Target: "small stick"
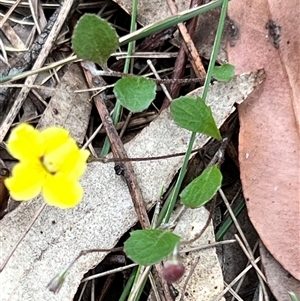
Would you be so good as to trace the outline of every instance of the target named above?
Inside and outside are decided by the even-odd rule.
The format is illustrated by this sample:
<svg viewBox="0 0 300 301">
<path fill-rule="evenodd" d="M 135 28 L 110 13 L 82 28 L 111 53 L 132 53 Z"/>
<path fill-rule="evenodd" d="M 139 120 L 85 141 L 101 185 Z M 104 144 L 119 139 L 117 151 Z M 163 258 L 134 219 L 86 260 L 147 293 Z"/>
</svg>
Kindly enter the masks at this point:
<svg viewBox="0 0 300 301">
<path fill-rule="evenodd" d="M 120 72 L 111 70 L 98 70 L 93 62 L 89 61 L 83 61 L 81 66 L 89 71 L 90 71 L 93 76 L 106 76 L 119 77 L 123 77 L 136 76 L 135 74 L 127 73 Z M 177 79 L 159 79 L 147 78 L 159 84 L 161 83 L 168 84 L 177 83 L 186 84 L 194 82 L 197 82 L 204 83 L 204 78 L 197 78 Z"/>
<path fill-rule="evenodd" d="M 134 267 L 139 265 L 136 263 L 132 263 L 134 264 L 131 264 L 124 266 L 118 268 L 112 269 L 108 271 L 93 275 L 85 278 L 81 280 L 81 283 L 83 283 L 90 280 L 102 277 L 115 273 L 123 271 L 127 269 Z"/>
<path fill-rule="evenodd" d="M 244 253 L 248 259 L 251 263 L 251 264 L 255 269 L 261 278 L 267 283 L 266 280 L 265 276 L 263 275 L 261 271 L 258 267 L 254 262 L 254 261 L 251 257 L 241 240 L 237 234 L 234 235 L 234 236 L 239 244 Z"/>
<path fill-rule="evenodd" d="M 218 301 L 231 289 L 233 285 L 239 281 L 239 279 L 243 277 L 253 266 L 251 265 L 249 265 L 229 284 L 227 286 L 213 301 Z M 253 261 L 256 263 L 258 263 L 260 260 L 261 259 L 260 256 Z"/>
<path fill-rule="evenodd" d="M 233 221 L 244 243 L 249 255 L 252 260 L 254 260 L 254 256 L 247 240 L 236 218 L 228 201 L 222 189 L 220 187 L 219 192 L 219 193 L 222 198 Z M 262 287 L 265 287 L 265 282 L 264 284 L 265 279 L 261 277 L 259 273 L 258 274 L 258 278 L 260 283 Z M 266 293 L 265 296 L 266 301 L 268 301 L 268 297 Z"/>
<path fill-rule="evenodd" d="M 184 297 L 187 286 L 190 279 L 191 278 L 194 271 L 200 260 L 200 256 L 199 256 L 192 265 L 190 269 L 189 273 L 186 278 L 182 288 L 180 300 L 178 301 L 182 301 Z"/>
<path fill-rule="evenodd" d="M 126 162 L 133 161 L 131 162 L 148 161 L 161 160 L 175 157 L 184 156 L 185 154 L 185 152 L 181 152 L 179 153 L 171 154 L 159 156 L 147 157 L 137 157 L 117 158 L 108 158 L 104 157 L 100 158 L 93 157 L 89 157 L 88 162 L 92 162 L 96 161 L 104 163 L 119 162 Z M 192 150 L 192 153 L 194 153 L 199 151 L 204 148 L 202 147 L 203 148 L 199 148 Z"/>
<path fill-rule="evenodd" d="M 149 66 L 154 75 L 155 75 L 156 79 L 160 80 L 161 79 L 156 70 L 151 60 L 147 60 L 147 63 Z M 168 101 L 172 101 L 172 98 L 164 83 L 160 83 L 160 85 L 167 98 L 170 100 Z"/>
<path fill-rule="evenodd" d="M 43 204 L 37 212 L 32 220 L 29 224 L 24 232 L 8 255 L 0 269 L 0 273 L 1 273 L 9 261 L 15 251 L 24 238 L 31 228 L 46 206 L 46 205 L 45 201 Z"/>
<path fill-rule="evenodd" d="M 186 26 L 182 23 L 178 23 L 177 25 L 184 41 L 183 47 L 184 47 L 186 52 L 190 58 L 190 61 L 193 67 L 193 69 L 196 74 L 198 78 L 205 78 L 206 74 L 206 72 L 204 68 L 200 58 L 197 50 L 188 31 Z M 167 0 L 167 3 L 173 15 L 179 14 L 178 13 L 178 9 L 176 5 L 173 1 L 174 0 Z"/>
</svg>

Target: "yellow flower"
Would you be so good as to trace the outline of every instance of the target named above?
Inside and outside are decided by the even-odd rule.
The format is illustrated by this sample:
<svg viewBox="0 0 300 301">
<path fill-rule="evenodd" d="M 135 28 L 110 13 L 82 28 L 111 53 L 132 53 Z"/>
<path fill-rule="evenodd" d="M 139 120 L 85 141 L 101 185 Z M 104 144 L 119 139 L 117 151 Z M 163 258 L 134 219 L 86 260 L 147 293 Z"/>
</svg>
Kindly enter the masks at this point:
<svg viewBox="0 0 300 301">
<path fill-rule="evenodd" d="M 52 127 L 39 131 L 30 125 L 25 123 L 19 125 L 12 131 L 7 143 L 7 149 L 12 156 L 19 160 L 12 170 L 12 177 L 5 179 L 5 184 L 9 190 L 13 199 L 20 201 L 25 201 L 33 198 L 42 193 L 45 201 L 50 205 L 62 208 L 68 208 L 73 207 L 79 203 L 83 195 L 83 190 L 78 181 L 85 171 L 86 165 L 86 161 L 89 155 L 88 151 L 79 149 L 74 139 L 70 138 L 68 130 L 56 127 Z"/>
</svg>

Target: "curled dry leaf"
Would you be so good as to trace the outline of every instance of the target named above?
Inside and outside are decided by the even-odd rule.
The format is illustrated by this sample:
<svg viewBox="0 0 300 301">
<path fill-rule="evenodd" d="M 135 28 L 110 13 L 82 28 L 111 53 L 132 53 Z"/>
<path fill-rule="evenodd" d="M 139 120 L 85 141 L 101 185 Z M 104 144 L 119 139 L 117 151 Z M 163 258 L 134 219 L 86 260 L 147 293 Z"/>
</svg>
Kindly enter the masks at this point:
<svg viewBox="0 0 300 301">
<path fill-rule="evenodd" d="M 299 121 L 300 117 L 299 90 L 300 75 L 299 70 L 300 59 L 299 42 L 299 31 L 295 30 L 295 24 L 299 24 L 299 1 L 265 1 L 232 1 L 229 5 L 229 16 L 240 29 L 240 39 L 234 47 L 228 47 L 229 62 L 235 66 L 237 74 L 260 68 L 265 68 L 267 76 L 266 81 L 239 107 L 240 125 L 239 154 L 242 183 L 250 219 L 266 247 L 279 263 L 291 274 L 300 281 L 300 258 L 299 245 L 300 237 L 299 166 L 299 142 L 300 132 Z"/>
</svg>

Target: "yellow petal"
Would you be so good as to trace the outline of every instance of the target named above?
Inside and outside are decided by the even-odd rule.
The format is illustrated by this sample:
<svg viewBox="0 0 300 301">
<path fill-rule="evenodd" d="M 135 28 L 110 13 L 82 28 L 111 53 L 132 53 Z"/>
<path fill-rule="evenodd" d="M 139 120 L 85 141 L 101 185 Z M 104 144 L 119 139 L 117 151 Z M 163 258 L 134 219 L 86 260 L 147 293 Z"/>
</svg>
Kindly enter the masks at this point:
<svg viewBox="0 0 300 301">
<path fill-rule="evenodd" d="M 43 155 L 44 149 L 43 144 L 43 140 L 40 135 L 39 131 L 35 129 L 30 124 L 22 123 L 13 129 L 8 140 L 7 145 L 7 149 L 12 156 L 19 160 L 29 160 L 32 158 L 39 158 Z"/>
<path fill-rule="evenodd" d="M 27 162 L 23 162 L 17 163 L 14 167 L 12 171 L 12 177 L 6 179 L 5 184 L 9 191 L 13 199 L 20 201 L 25 200 L 29 200 L 37 196 L 41 192 L 46 173 L 41 164 L 38 160 L 37 161 Z"/>
<path fill-rule="evenodd" d="M 45 150 L 45 154 L 47 154 L 51 152 L 65 143 L 69 138 L 69 132 L 66 130 L 62 128 L 56 127 L 49 127 L 49 128 L 42 130 L 40 134 L 43 139 L 43 143 Z"/>
<path fill-rule="evenodd" d="M 87 164 L 86 162 L 90 154 L 91 153 L 87 150 L 80 150 L 80 154 L 76 164 L 72 171 L 71 176 L 75 178 L 75 179 L 79 179 L 83 174 L 85 171 Z"/>
<path fill-rule="evenodd" d="M 73 138 L 69 137 L 67 141 L 60 146 L 44 156 L 43 161 L 46 168 L 52 173 L 56 173 L 65 174 L 66 177 L 71 178 L 77 180 L 81 177 L 85 170 L 86 166 L 86 161 L 90 153 L 86 150 L 80 150 L 77 145 Z"/>
<path fill-rule="evenodd" d="M 52 175 L 48 175 L 46 180 L 44 184 L 42 194 L 46 203 L 52 206 L 55 206 L 63 209 L 75 207 L 81 200 L 83 195 L 83 190 L 81 186 L 78 182 L 67 179 L 63 176 Z"/>
<path fill-rule="evenodd" d="M 87 164 L 86 162 L 89 155 L 90 154 L 88 150 L 79 150 L 67 159 L 64 163 L 59 171 L 59 172 L 64 173 L 67 177 L 71 179 L 78 180 L 82 176 L 86 169 Z"/>
</svg>

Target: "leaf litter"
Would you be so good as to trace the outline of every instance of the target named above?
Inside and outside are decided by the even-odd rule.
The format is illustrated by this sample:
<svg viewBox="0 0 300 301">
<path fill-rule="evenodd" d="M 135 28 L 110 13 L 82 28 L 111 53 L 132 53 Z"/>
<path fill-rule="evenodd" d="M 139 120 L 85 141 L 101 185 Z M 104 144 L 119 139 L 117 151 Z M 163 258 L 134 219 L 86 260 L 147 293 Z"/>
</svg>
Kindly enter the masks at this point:
<svg viewBox="0 0 300 301">
<path fill-rule="evenodd" d="M 75 256 L 82 250 L 93 248 L 112 248 L 123 234 L 129 230 L 137 221 L 135 213 L 126 185 L 119 176 L 115 175 L 112 164 L 104 164 L 95 162 L 90 164 L 82 182 L 85 192 L 84 200 L 75 209 L 64 211 L 50 207 L 46 208 L 13 256 L 7 266 L 1 274 L 1 282 L 5 284 L 2 293 L 4 300 L 8 300 L 13 293 L 14 300 L 69 300 L 73 298 L 83 276 L 89 269 L 97 264 L 105 257 L 106 253 L 90 254 L 80 259 L 71 270 L 60 292 L 55 296 L 46 289 L 49 280 Z M 172 121 L 169 111 L 166 110 L 137 136 L 125 146 L 130 157 L 141 157 L 177 153 L 185 150 L 191 132 L 180 128 Z M 212 86 L 208 100 L 219 127 L 234 109 L 234 104 L 242 102 L 247 96 L 263 79 L 258 72 L 237 77 L 229 83 L 216 83 Z M 182 164 L 182 158 L 171 158 L 166 160 L 150 162 L 133 162 L 139 183 L 148 208 L 152 207 L 160 197 L 162 187 L 167 187 Z M 16 210 L 3 218 L 0 222 L 1 227 L 0 240 L 3 245 L 0 261 L 4 260 L 11 248 L 34 215 L 41 202 L 40 198 L 27 203 L 21 203 Z M 210 257 L 205 259 L 219 271 L 219 276 L 215 275 L 220 281 L 219 287 L 222 287 L 221 270 L 215 252 L 211 251 Z M 207 142 L 208 138 L 199 134 L 194 147 L 201 147 Z M 213 235 L 204 241 L 214 241 Z M 200 95 L 201 88 L 192 93 Z M 14 272 L 14 267 L 18 267 L 18 273 Z"/>
<path fill-rule="evenodd" d="M 124 201 L 124 192 L 126 201 L 125 200 L 124 214 L 129 211 L 129 218 L 124 223 L 124 219 L 119 227 L 114 228 L 117 232 L 118 236 L 111 235 L 110 243 L 114 241 L 111 245 L 107 244 L 108 245 L 104 244 L 100 246 L 104 248 L 111 247 L 115 244 L 121 235 L 120 229 L 127 229 L 135 223 L 135 214 L 132 210 L 130 200 L 128 199 L 128 195 L 126 195 L 126 187 L 123 185 L 116 187 L 120 189 L 121 195 L 119 195 L 114 189 L 113 191 L 107 190 L 107 187 L 112 184 L 116 180 L 119 181 L 119 178 L 115 179 L 115 175 L 111 173 L 112 167 L 110 163 L 108 168 L 100 167 L 101 164 L 93 163 L 90 166 L 90 173 L 97 172 L 97 181 L 100 174 L 104 174 L 108 176 L 108 181 L 103 184 L 100 183 L 101 189 L 97 191 L 108 191 L 108 195 L 109 201 L 104 204 L 106 206 L 99 208 L 99 213 L 102 212 L 102 215 L 98 215 L 97 211 L 93 211 L 89 205 L 84 205 L 86 211 L 83 210 L 84 214 L 88 216 L 88 223 L 86 218 L 80 224 L 80 220 L 83 216 L 80 208 L 74 212 L 70 212 L 67 214 L 64 213 L 63 216 L 60 216 L 60 212 L 58 212 L 52 208 L 47 208 L 47 211 L 44 212 L 45 216 L 40 218 L 40 220 L 37 224 L 37 227 L 32 228 L 32 234 L 28 236 L 23 243 L 25 246 L 23 250 L 19 250 L 21 253 L 21 258 L 27 260 L 32 254 L 32 259 L 29 259 L 28 263 L 33 263 L 32 274 L 27 276 L 30 276 L 26 287 L 26 283 L 21 289 L 24 289 L 24 297 L 29 300 L 36 299 L 35 294 L 39 294 L 37 291 L 41 290 L 42 298 L 43 300 L 47 300 L 48 292 L 45 292 L 45 287 L 38 284 L 41 275 L 48 275 L 45 278 L 43 283 L 49 282 L 49 275 L 46 274 L 51 270 L 52 275 L 56 274 L 65 263 L 69 263 L 70 259 L 74 257 L 80 249 L 85 249 L 91 245 L 93 246 L 97 245 L 99 247 L 99 237 L 105 237 L 112 232 L 99 231 L 97 234 L 98 229 L 97 227 L 93 229 L 93 225 L 90 224 L 88 232 L 86 232 L 87 238 L 84 233 L 87 229 L 83 228 L 84 223 L 88 224 L 96 212 L 95 216 L 99 216 L 98 223 L 100 219 L 105 222 L 100 224 L 102 225 L 106 222 L 111 224 L 110 218 L 116 216 L 111 220 L 114 222 L 120 218 L 119 214 L 112 215 L 108 217 L 102 211 L 111 206 L 112 202 L 115 205 L 119 206 L 121 205 L 119 201 Z M 61 295 L 62 300 L 66 299 L 64 300 L 69 300 L 74 294 L 75 289 L 80 281 L 82 277 L 83 273 L 100 261 L 104 257 L 103 253 L 102 255 L 96 255 L 86 256 L 91 258 L 87 264 L 87 259 L 80 259 L 85 262 L 81 266 L 79 263 L 79 268 L 74 267 L 74 272 L 69 276 L 71 281 L 73 277 L 73 279 L 77 285 L 71 284 L 70 282 L 66 284 L 68 295 Z M 15 218 L 24 229 L 28 223 L 30 219 L 23 216 L 24 212 L 29 213 L 29 217 L 38 209 L 33 207 L 38 205 L 39 200 L 32 201 L 33 205 L 31 207 L 31 203 L 25 204 L 21 204 L 20 208 L 18 208 L 16 212 L 12 212 L 11 214 L 6 217 L 6 219 L 11 221 L 12 225 Z M 156 201 L 159 197 L 158 186 L 162 183 L 157 184 L 154 180 L 154 189 L 152 189 L 151 193 L 148 193 L 148 188 L 152 186 L 148 184 L 147 179 L 147 172 L 144 181 L 140 181 L 143 183 L 143 187 L 146 191 L 142 193 L 148 194 L 149 200 L 149 207 L 152 207 Z M 254 86 L 258 84 L 262 79 L 257 80 L 253 79 L 253 76 L 248 78 L 248 83 L 247 80 L 247 75 L 244 79 L 246 83 L 243 87 L 247 89 L 243 93 L 238 96 L 238 100 L 234 100 L 237 102 L 241 102 L 245 97 L 246 99 L 248 93 L 250 93 Z M 174 147 L 172 150 L 171 143 L 166 145 L 166 148 L 163 147 L 158 149 L 154 147 L 154 155 L 158 155 L 156 151 L 162 150 L 162 154 L 168 154 L 174 152 L 179 152 L 179 148 Z M 165 184 L 170 183 L 176 171 L 180 168 L 181 164 L 176 161 L 176 165 L 167 172 L 167 180 L 163 179 Z M 232 106 L 233 103 L 226 103 L 221 102 L 220 105 L 223 106 L 221 110 L 225 109 L 226 117 L 228 117 L 233 110 Z M 215 276 L 219 273 L 220 277 L 221 276 L 214 252 L 213 250 L 212 254 L 212 258 L 206 260 L 208 260 L 215 264 L 216 272 Z M 188 133 L 185 133 L 182 138 L 181 145 L 183 151 L 185 151 L 186 145 L 188 138 Z M 138 143 L 132 146 L 134 150 L 137 146 L 141 146 L 148 138 L 141 137 L 141 141 L 138 137 L 135 138 Z M 142 151 L 140 155 L 137 155 L 133 150 L 132 156 L 143 156 L 148 155 L 148 149 L 142 148 Z M 39 257 L 45 259 L 48 255 L 47 261 L 48 259 L 46 266 L 44 260 L 42 262 L 42 266 L 37 264 L 36 259 Z M 63 245 L 65 242 L 64 240 L 66 237 L 71 239 L 69 243 L 65 246 L 67 250 L 67 253 L 62 252 L 60 256 L 61 251 L 64 250 Z M 101 201 L 98 196 L 97 196 L 90 191 L 87 193 L 91 193 L 93 197 L 98 205 Z M 87 181 L 85 185 L 91 189 L 95 189 L 95 191 L 100 187 L 91 185 Z M 59 232 L 49 233 L 54 227 L 58 223 Z M 140 177 L 143 179 L 143 173 L 144 167 L 141 165 L 139 178 Z M 33 288 L 29 285 L 30 281 L 37 284 L 37 288 L 31 289 Z M 170 117 L 167 113 L 163 117 L 170 123 Z M 19 231 L 15 231 L 15 235 L 14 239 L 18 238 L 20 234 Z M 224 115 L 218 123 L 219 127 L 225 118 Z M 162 121 L 163 119 L 157 122 L 161 122 L 162 127 L 165 126 L 166 121 Z M 72 244 L 71 243 L 72 239 L 76 248 L 70 247 L 68 244 Z M 17 264 L 22 264 L 22 261 L 12 263 L 13 266 L 17 266 Z M 21 275 L 17 275 L 21 277 L 20 279 L 25 276 L 28 271 L 26 271 Z M 50 236 L 44 240 L 43 234 L 45 233 Z M 39 244 L 35 245 L 41 238 L 42 248 Z M 157 135 L 157 128 L 153 127 L 155 135 Z M 171 128 L 171 133 L 177 133 L 173 128 Z M 243 84 L 243 81 L 239 81 L 236 85 Z M 204 143 L 202 139 L 198 142 L 202 145 Z M 168 131 L 165 131 L 161 127 L 161 130 L 164 134 Z M 153 171 L 150 176 L 157 175 Z M 25 269 L 30 267 L 30 265 L 25 265 Z M 12 286 L 16 285 L 17 281 L 13 283 L 12 282 Z M 22 295 L 21 291 L 15 296 Z M 224 93 L 224 91 L 220 90 L 220 94 Z M 213 237 L 207 238 L 213 241 Z M 91 176 L 90 174 L 87 174 L 87 178 Z M 168 162 L 172 162 L 172 159 L 169 159 Z M 137 163 L 134 165 L 139 166 L 140 164 Z M 129 149 L 130 151 L 130 144 L 128 144 Z M 161 142 L 160 146 L 164 146 Z M 62 220 L 66 217 L 66 221 Z M 51 227 L 49 222 L 51 219 Z M 151 151 L 149 156 L 152 156 Z M 55 246 L 56 242 L 59 244 Z M 82 229 L 77 229 L 81 227 L 82 226 Z M 12 257 L 15 258 L 16 254 Z M 59 254 L 58 258 L 55 257 Z M 220 101 L 219 97 L 218 99 L 219 103 Z M 161 161 L 157 163 L 161 164 Z M 168 163 L 167 165 L 173 165 Z M 29 209 L 29 212 L 25 211 Z M 60 238 L 61 234 L 63 238 Z M 83 240 L 80 243 L 80 239 Z M 51 254 L 55 254 L 57 255 L 49 255 Z M 30 277 L 34 274 L 34 277 Z M 221 281 L 219 285 L 222 285 Z M 112 178 L 114 181 L 111 182 Z M 54 244 L 52 249 L 52 244 Z M 29 246 L 29 251 L 28 248 L 28 244 Z M 90 180 L 89 178 L 86 180 Z M 117 200 L 117 202 L 113 202 Z M 34 256 L 38 255 L 38 257 Z M 52 261 L 50 258 L 52 257 Z M 15 216 L 20 215 L 17 217 Z M 47 265 L 48 269 L 46 267 Z"/>
</svg>

